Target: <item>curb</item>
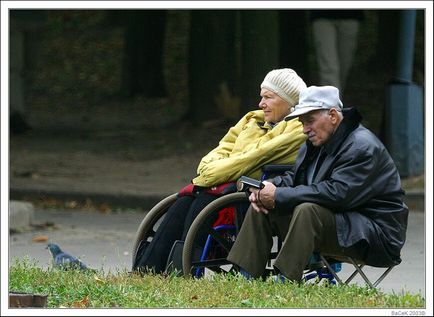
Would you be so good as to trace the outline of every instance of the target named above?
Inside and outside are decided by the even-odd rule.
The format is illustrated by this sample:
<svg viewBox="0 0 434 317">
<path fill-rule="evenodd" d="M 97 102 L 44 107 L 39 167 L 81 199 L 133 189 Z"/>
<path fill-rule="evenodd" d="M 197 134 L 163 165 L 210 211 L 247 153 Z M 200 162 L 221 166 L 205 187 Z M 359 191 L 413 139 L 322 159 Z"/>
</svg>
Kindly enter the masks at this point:
<svg viewBox="0 0 434 317">
<path fill-rule="evenodd" d="M 134 208 L 139 208 L 149 210 L 156 204 L 163 199 L 172 194 L 172 193 L 152 195 L 117 194 L 107 194 L 92 192 L 79 192 L 75 193 L 67 191 L 48 191 L 33 189 L 26 189 L 10 188 L 10 200 L 44 199 L 52 198 L 64 201 L 71 200 L 85 203 L 88 199 L 94 203 L 99 204 L 107 203 L 115 207 Z M 425 195 L 424 191 L 411 190 L 406 191 L 405 202 L 411 211 L 425 212 Z"/>
<path fill-rule="evenodd" d="M 11 200 L 9 203 L 9 228 L 12 230 L 18 230 L 29 227 L 32 223 L 34 219 L 34 209 L 33 204 L 27 202 Z"/>
<path fill-rule="evenodd" d="M 63 201 L 76 201 L 82 203 L 84 203 L 89 200 L 93 203 L 97 204 L 101 204 L 105 203 L 114 206 L 112 207 L 134 208 L 138 208 L 148 210 L 160 201 L 172 193 L 153 195 L 147 195 L 121 194 L 107 194 L 92 192 L 76 192 L 78 193 L 63 191 L 55 191 L 51 190 L 49 191 L 34 189 L 24 189 L 10 188 L 10 200 L 20 200 L 43 199 L 52 198 Z"/>
<path fill-rule="evenodd" d="M 407 205 L 410 211 L 421 211 L 425 212 L 425 195 L 424 191 L 414 190 L 407 190 L 405 196 L 404 201 Z"/>
</svg>

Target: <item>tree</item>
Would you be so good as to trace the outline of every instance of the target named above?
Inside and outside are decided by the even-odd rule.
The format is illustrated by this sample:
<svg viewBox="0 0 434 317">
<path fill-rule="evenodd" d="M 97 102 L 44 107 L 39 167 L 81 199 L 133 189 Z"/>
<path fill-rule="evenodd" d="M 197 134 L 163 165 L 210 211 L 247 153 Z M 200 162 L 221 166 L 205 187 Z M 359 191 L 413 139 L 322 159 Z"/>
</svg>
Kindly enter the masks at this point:
<svg viewBox="0 0 434 317">
<path fill-rule="evenodd" d="M 166 10 L 123 10 L 110 13 L 115 16 L 111 19 L 119 19 L 121 24 L 125 26 L 125 38 L 123 62 L 121 88 L 122 95 L 129 97 L 139 94 L 148 97 L 161 97 L 166 95 L 166 88 L 163 73 L 162 59 L 166 20 Z"/>
<path fill-rule="evenodd" d="M 242 100 L 241 107 L 243 113 L 257 108 L 259 100 L 259 93 L 260 85 L 266 73 L 272 69 L 278 67 L 278 54 L 279 50 L 278 35 L 278 12 L 274 10 L 243 10 L 241 13 L 241 79 Z"/>
<path fill-rule="evenodd" d="M 206 120 L 214 119 L 219 115 L 218 111 L 218 107 L 215 99 L 223 87 L 232 87 L 236 77 L 235 42 L 235 37 L 234 33 L 236 12 L 232 10 L 195 10 L 191 12 L 188 68 L 189 76 L 190 107 L 189 114 L 194 122 L 200 122 Z"/>
<path fill-rule="evenodd" d="M 279 10 L 279 45 L 280 43 L 279 64 L 281 68 L 288 67 L 294 69 L 300 77 L 304 79 L 306 83 L 310 82 L 309 78 L 311 71 L 309 65 L 309 52 L 311 51 L 309 47 L 309 28 L 307 20 L 306 10 Z"/>
</svg>

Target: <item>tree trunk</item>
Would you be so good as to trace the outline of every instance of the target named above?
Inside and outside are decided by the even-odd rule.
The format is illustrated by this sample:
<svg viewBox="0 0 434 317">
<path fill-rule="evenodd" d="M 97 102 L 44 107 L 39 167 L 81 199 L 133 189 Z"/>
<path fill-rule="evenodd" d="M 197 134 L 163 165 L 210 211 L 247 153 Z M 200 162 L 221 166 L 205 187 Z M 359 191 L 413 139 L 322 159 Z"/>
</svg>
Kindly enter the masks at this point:
<svg viewBox="0 0 434 317">
<path fill-rule="evenodd" d="M 122 11 L 123 21 L 126 23 L 123 67 L 121 89 L 123 95 L 130 97 L 139 94 L 149 97 L 161 97 L 166 95 L 166 90 L 163 72 L 162 57 L 165 31 L 166 11 L 158 10 L 140 10 L 136 11 Z"/>
<path fill-rule="evenodd" d="M 310 82 L 309 76 L 310 72 L 308 60 L 309 45 L 308 41 L 309 37 L 309 27 L 307 21 L 307 17 L 306 10 L 279 10 L 279 17 L 280 24 L 279 29 L 279 42 L 280 46 L 279 63 L 281 68 L 293 68 L 302 79 L 306 82 Z"/>
<path fill-rule="evenodd" d="M 198 123 L 206 120 L 215 119 L 219 116 L 218 106 L 216 100 L 224 84 L 231 89 L 236 74 L 235 63 L 235 50 L 234 46 L 235 38 L 235 20 L 236 12 L 232 10 L 193 10 L 191 14 L 189 53 L 189 59 L 188 63 L 189 75 L 190 109 L 189 114 L 192 121 Z"/>
<path fill-rule="evenodd" d="M 266 74 L 271 70 L 278 67 L 278 53 L 279 49 L 278 40 L 278 12 L 274 10 L 245 10 L 241 12 L 241 35 L 242 45 L 241 61 L 242 81 L 241 79 L 242 99 L 241 106 L 242 112 L 258 109 L 259 96 L 261 83 Z"/>
</svg>

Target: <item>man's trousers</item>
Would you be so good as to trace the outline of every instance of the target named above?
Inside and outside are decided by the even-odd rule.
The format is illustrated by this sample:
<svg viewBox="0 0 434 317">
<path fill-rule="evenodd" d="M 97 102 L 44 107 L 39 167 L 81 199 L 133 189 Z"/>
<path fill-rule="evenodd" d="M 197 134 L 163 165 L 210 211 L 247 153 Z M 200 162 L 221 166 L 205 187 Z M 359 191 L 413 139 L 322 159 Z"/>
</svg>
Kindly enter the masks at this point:
<svg viewBox="0 0 434 317">
<path fill-rule="evenodd" d="M 279 272 L 289 279 L 295 281 L 300 281 L 304 271 L 314 251 L 319 251 L 329 254 L 344 254 L 337 240 L 335 217 L 334 213 L 328 209 L 313 203 L 304 203 L 295 207 L 293 211 L 283 210 L 270 210 L 268 214 L 258 213 L 250 206 L 248 210 L 237 238 L 228 256 L 228 260 L 242 268 L 256 278 L 263 276 L 273 243 L 273 236 L 277 236 L 283 243 L 275 261 L 274 266 Z"/>
</svg>

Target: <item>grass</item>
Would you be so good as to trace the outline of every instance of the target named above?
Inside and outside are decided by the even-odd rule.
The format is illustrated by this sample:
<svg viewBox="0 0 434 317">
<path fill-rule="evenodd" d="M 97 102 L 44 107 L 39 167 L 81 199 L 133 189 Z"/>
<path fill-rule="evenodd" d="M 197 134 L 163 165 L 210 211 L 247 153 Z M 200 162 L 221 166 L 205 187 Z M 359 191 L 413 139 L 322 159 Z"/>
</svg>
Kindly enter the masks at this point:
<svg viewBox="0 0 434 317">
<path fill-rule="evenodd" d="M 419 294 L 414 295 L 409 293 L 397 294 L 385 294 L 380 291 L 358 286 L 334 286 L 326 283 L 316 284 L 308 284 L 276 283 L 269 279 L 265 281 L 249 281 L 238 275 L 216 275 L 211 278 L 197 279 L 189 279 L 174 276 L 148 275 L 141 276 L 125 272 L 121 272 L 104 274 L 100 272 L 63 271 L 51 269 L 43 269 L 26 260 L 18 260 L 9 268 L 9 291 L 48 295 L 47 308 L 54 308 L 241 308 L 394 308 L 425 308 L 425 299 Z"/>
</svg>

